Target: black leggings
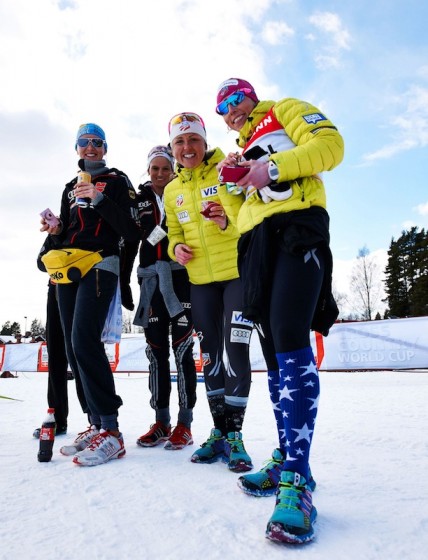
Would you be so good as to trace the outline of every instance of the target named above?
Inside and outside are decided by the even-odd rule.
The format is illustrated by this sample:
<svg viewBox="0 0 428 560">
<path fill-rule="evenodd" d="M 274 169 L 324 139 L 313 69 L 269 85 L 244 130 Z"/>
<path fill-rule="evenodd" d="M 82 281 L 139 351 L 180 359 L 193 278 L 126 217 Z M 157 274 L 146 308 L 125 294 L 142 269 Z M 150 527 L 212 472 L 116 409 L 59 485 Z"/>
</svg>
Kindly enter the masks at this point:
<svg viewBox="0 0 428 560">
<path fill-rule="evenodd" d="M 249 347 L 253 324 L 242 317 L 242 288 L 240 279 L 201 285 L 191 285 L 191 301 L 193 320 L 200 342 L 204 367 L 204 377 L 208 396 L 222 393 L 238 406 L 246 400 L 249 394 L 251 381 L 251 369 L 249 355 Z M 225 349 L 228 361 L 227 367 L 222 358 Z"/>
<path fill-rule="evenodd" d="M 279 249 L 274 259 L 273 275 L 269 311 L 271 332 L 276 353 L 282 353 L 301 349 L 310 346 L 310 330 L 312 321 L 322 284 L 325 266 L 323 252 L 317 249 L 311 249 L 302 255 L 292 255 Z"/>
<path fill-rule="evenodd" d="M 184 308 L 184 312 L 174 318 L 170 317 L 163 297 L 157 285 L 151 301 L 151 313 L 148 326 L 144 330 L 147 343 L 146 354 L 149 359 L 149 386 L 151 393 L 150 405 L 154 410 L 169 408 L 171 388 L 170 363 L 170 337 L 177 370 L 177 384 L 179 403 L 180 408 L 193 409 L 196 401 L 197 374 L 193 354 L 193 323 L 190 305 L 190 284 L 185 270 L 177 270 L 172 273 L 174 291 Z"/>
</svg>

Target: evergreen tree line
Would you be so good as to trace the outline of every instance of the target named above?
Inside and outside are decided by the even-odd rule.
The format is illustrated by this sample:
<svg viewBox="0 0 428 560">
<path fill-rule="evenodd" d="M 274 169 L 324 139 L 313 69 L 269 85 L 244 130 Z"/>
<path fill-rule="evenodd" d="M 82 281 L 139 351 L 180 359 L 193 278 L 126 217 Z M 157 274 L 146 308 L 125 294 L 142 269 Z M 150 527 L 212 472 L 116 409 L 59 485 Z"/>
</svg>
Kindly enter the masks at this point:
<svg viewBox="0 0 428 560">
<path fill-rule="evenodd" d="M 415 317 L 428 315 L 428 233 L 423 229 L 419 231 L 417 227 L 413 227 L 408 231 L 403 231 L 401 236 L 396 241 L 392 239 L 388 254 L 388 261 L 385 271 L 385 291 L 387 295 L 386 301 L 388 305 L 388 317 Z"/>
<path fill-rule="evenodd" d="M 2 326 L 0 331 L 0 335 L 6 335 L 13 336 L 22 334 L 21 325 L 17 322 L 6 321 Z M 36 336 L 41 336 L 45 337 L 45 328 L 39 319 L 34 319 L 31 324 L 30 330 L 23 333 L 25 337 Z"/>
</svg>

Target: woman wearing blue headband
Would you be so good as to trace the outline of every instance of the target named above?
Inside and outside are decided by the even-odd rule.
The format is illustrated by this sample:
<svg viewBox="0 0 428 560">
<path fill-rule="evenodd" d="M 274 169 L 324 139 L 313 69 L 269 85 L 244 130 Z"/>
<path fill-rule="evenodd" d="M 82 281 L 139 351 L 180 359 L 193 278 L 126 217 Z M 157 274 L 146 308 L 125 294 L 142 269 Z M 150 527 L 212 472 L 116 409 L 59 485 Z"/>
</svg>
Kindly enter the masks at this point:
<svg viewBox="0 0 428 560">
<path fill-rule="evenodd" d="M 53 227 L 44 222 L 41 230 L 48 232 L 57 247 L 85 250 L 100 253 L 99 261 L 84 275 L 75 274 L 70 283 L 58 283 L 57 290 L 60 315 L 65 338 L 67 358 L 75 378 L 78 394 L 83 391 L 84 399 L 80 399 L 83 410 L 88 416 L 90 427 L 78 435 L 73 444 L 60 447 L 61 454 L 72 456 L 75 464 L 83 466 L 94 466 L 125 455 L 125 449 L 122 435 L 119 430 L 118 410 L 122 403 L 120 396 L 116 394 L 113 376 L 101 337 L 112 300 L 118 288 L 118 279 L 120 271 L 119 254 L 119 243 L 122 238 L 132 241 L 140 238 L 137 223 L 136 193 L 127 176 L 115 168 L 108 168 L 104 159 L 107 147 L 104 131 L 97 124 L 90 123 L 79 126 L 75 144 L 79 160 L 79 169 L 90 175 L 83 180 L 76 177 L 65 186 L 61 201 L 60 224 Z"/>
</svg>

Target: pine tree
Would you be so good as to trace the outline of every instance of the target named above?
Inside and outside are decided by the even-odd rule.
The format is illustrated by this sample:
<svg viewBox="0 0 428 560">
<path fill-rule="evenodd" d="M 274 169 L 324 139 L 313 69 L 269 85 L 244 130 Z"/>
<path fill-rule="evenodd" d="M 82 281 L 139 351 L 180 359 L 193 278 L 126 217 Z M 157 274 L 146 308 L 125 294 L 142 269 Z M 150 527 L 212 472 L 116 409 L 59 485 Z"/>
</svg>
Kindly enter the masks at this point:
<svg viewBox="0 0 428 560">
<path fill-rule="evenodd" d="M 389 308 L 389 316 L 404 317 L 426 315 L 428 311 L 428 238 L 424 228 L 419 232 L 416 226 L 407 231 L 403 231 L 397 242 L 392 239 L 388 255 L 388 262 L 385 272 L 385 281 L 387 297 Z"/>
<path fill-rule="evenodd" d="M 39 336 L 45 336 L 45 328 L 42 324 L 40 320 L 36 319 L 34 319 L 31 324 L 31 333 L 34 337 Z"/>
<path fill-rule="evenodd" d="M 0 334 L 5 335 L 14 335 L 20 333 L 20 327 L 19 323 L 15 322 L 11 323 L 12 322 L 8 321 L 7 322 L 3 324 Z"/>
<path fill-rule="evenodd" d="M 415 259 L 415 265 L 413 269 L 414 279 L 411 290 L 411 316 L 423 316 L 428 314 L 428 232 L 426 233 L 423 228 L 421 232 L 415 235 L 415 254 L 417 255 L 417 259 Z"/>
</svg>

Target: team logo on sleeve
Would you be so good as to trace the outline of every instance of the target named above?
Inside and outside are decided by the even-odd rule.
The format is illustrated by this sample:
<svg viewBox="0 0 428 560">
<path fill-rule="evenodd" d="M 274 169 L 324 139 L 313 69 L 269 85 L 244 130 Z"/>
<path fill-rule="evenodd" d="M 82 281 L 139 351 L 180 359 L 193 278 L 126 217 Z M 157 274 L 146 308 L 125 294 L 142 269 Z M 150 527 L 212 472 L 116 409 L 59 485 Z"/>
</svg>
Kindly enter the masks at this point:
<svg viewBox="0 0 428 560">
<path fill-rule="evenodd" d="M 320 121 L 327 120 L 327 118 L 323 115 L 320 113 L 313 113 L 309 115 L 304 115 L 303 118 L 308 124 L 315 124 Z"/>
<path fill-rule="evenodd" d="M 177 207 L 181 207 L 182 206 L 184 202 L 184 198 L 183 194 L 181 194 L 177 196 L 176 201 L 176 205 Z"/>
<path fill-rule="evenodd" d="M 96 182 L 95 185 L 94 185 L 97 191 L 102 193 L 104 190 L 107 184 L 106 182 Z"/>
<path fill-rule="evenodd" d="M 207 366 L 207 365 L 211 364 L 211 358 L 209 353 L 202 353 L 202 360 L 203 366 Z"/>
</svg>

